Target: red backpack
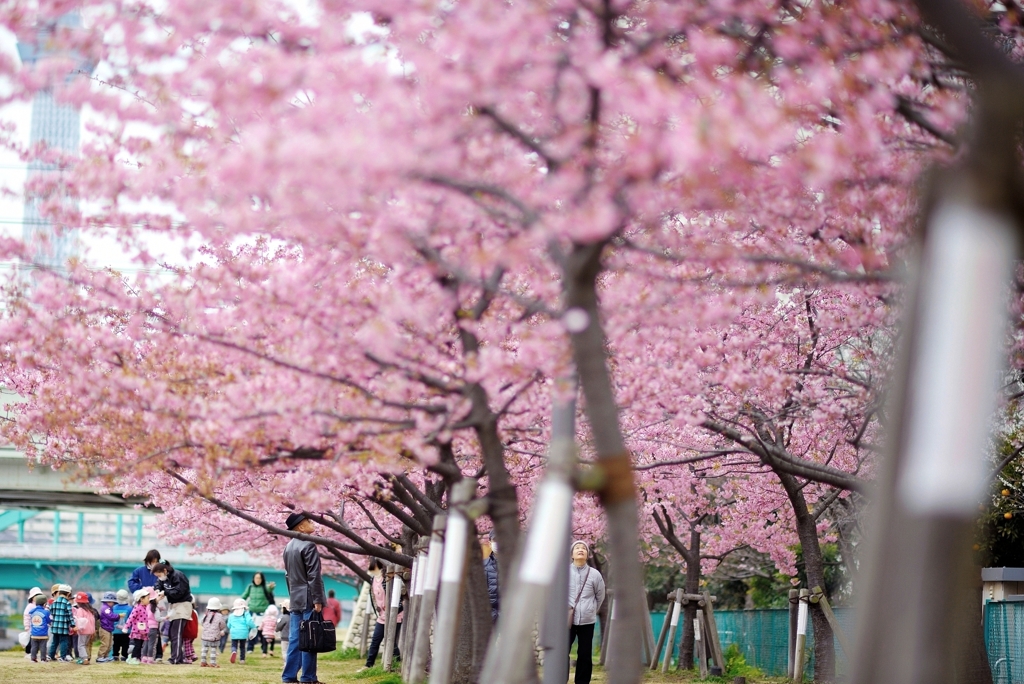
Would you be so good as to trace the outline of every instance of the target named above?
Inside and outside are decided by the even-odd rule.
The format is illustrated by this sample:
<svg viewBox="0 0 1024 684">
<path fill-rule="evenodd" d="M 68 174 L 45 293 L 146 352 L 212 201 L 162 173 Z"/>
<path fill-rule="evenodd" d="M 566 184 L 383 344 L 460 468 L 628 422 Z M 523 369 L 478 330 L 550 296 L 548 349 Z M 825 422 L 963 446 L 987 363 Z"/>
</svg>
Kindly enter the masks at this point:
<svg viewBox="0 0 1024 684">
<path fill-rule="evenodd" d="M 197 638 L 199 633 L 199 621 L 198 614 L 193 609 L 191 617 L 187 624 L 184 626 L 183 633 L 183 638 L 187 640 L 193 640 Z"/>
</svg>

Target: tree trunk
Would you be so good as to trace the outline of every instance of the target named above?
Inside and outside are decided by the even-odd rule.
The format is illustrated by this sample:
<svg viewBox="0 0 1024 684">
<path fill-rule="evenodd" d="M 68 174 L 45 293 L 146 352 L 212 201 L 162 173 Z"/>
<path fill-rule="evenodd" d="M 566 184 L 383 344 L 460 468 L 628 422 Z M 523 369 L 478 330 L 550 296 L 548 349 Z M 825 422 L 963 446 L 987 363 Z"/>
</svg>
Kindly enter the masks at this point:
<svg viewBox="0 0 1024 684">
<path fill-rule="evenodd" d="M 797 531 L 801 546 L 809 590 L 819 586 L 825 592 L 824 560 L 817 532 L 817 522 L 807 506 L 802 487 L 792 475 L 776 471 L 794 510 Z M 830 624 L 822 611 L 814 603 L 810 607 L 810 616 L 813 628 L 814 644 L 814 681 L 818 683 L 834 681 L 835 675 L 835 653 L 833 632 Z"/>
<path fill-rule="evenodd" d="M 467 388 L 472 407 L 470 416 L 481 450 L 481 455 L 488 479 L 488 513 L 492 520 L 499 551 L 497 555 L 499 588 L 504 589 L 506 579 L 511 577 L 513 559 L 516 555 L 520 536 L 519 509 L 516 487 L 512 483 L 504 459 L 505 449 L 498 430 L 498 418 L 491 409 L 488 395 L 482 384 L 474 383 Z M 466 359 L 474 358 L 479 352 L 479 340 L 473 333 L 460 327 L 460 338 Z"/>
<path fill-rule="evenodd" d="M 642 670 L 641 657 L 643 620 L 642 607 L 639 600 L 644 579 L 639 558 L 639 523 L 635 488 L 630 460 L 623 438 L 606 353 L 606 339 L 600 319 L 597 292 L 597 278 L 601 270 L 601 259 L 604 243 L 585 245 L 575 245 L 564 266 L 565 303 L 574 355 L 597 459 L 607 479 L 599 494 L 606 514 L 610 559 L 613 565 L 611 576 L 612 593 L 620 598 L 637 597 L 631 600 L 623 600 L 618 608 L 622 638 L 613 639 L 607 660 L 608 680 L 611 684 L 631 684 L 640 681 Z"/>
<path fill-rule="evenodd" d="M 694 628 L 694 621 L 698 608 L 696 602 L 690 601 L 684 607 L 683 617 L 684 623 L 679 652 L 679 669 L 692 670 L 694 666 L 695 633 Z M 700 563 L 700 532 L 691 530 L 690 556 L 685 558 L 687 567 L 684 589 L 685 593 L 694 594 L 699 593 L 701 572 Z"/>
<path fill-rule="evenodd" d="M 470 544 L 469 555 L 466 576 L 465 599 L 463 603 L 453 677 L 453 684 L 471 684 L 479 681 L 479 677 L 482 670 L 492 626 L 489 597 L 481 552 L 478 545 Z M 474 530 L 475 526 L 471 524 L 470 531 Z"/>
</svg>

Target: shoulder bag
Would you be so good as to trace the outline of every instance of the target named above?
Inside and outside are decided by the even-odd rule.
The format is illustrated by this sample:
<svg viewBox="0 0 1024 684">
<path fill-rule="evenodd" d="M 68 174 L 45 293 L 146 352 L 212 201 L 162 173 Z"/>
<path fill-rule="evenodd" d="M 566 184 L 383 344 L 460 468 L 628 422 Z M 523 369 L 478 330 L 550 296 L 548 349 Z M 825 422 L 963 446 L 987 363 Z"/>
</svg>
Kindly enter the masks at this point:
<svg viewBox="0 0 1024 684">
<path fill-rule="evenodd" d="M 299 638 L 299 650 L 304 652 L 317 653 L 331 652 L 337 649 L 335 626 L 333 622 L 323 619 L 322 612 L 314 611 L 309 620 L 300 621 Z"/>
</svg>

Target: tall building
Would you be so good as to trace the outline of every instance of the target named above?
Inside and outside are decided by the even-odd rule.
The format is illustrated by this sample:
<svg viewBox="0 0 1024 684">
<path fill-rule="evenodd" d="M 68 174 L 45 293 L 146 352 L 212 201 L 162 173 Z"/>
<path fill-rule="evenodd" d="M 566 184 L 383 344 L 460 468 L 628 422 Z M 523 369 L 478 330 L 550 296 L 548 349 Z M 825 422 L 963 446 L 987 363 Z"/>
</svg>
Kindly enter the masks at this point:
<svg viewBox="0 0 1024 684">
<path fill-rule="evenodd" d="M 78 251 L 78 230 L 54 225 L 40 214 L 40 197 L 26 193 L 23 218 L 23 238 L 30 247 L 32 263 L 49 267 L 63 267 Z M 33 148 L 42 142 L 49 148 L 69 152 L 78 152 L 80 139 L 80 111 L 75 107 L 58 103 L 50 89 L 37 92 L 33 100 L 30 133 L 30 144 Z M 30 68 L 56 54 L 50 46 L 54 25 L 37 30 L 34 43 L 18 42 L 18 51 L 24 66 Z M 28 164 L 27 184 L 42 176 L 60 175 L 61 171 L 58 166 L 33 160 Z M 80 26 L 78 13 L 69 13 L 56 21 L 56 27 L 73 28 Z M 82 59 L 79 68 L 68 75 L 69 80 L 81 71 L 90 71 Z"/>
</svg>

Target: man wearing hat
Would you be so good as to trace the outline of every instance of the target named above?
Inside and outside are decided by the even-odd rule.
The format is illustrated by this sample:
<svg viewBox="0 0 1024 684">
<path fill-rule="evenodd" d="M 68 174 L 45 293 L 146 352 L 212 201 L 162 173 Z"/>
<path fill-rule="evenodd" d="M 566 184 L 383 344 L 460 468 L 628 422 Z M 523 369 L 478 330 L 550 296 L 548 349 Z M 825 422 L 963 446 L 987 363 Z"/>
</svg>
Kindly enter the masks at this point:
<svg viewBox="0 0 1024 684">
<path fill-rule="evenodd" d="M 316 674 L 317 654 L 299 651 L 299 631 L 301 621 L 310 619 L 313 613 L 322 611 L 326 596 L 321 571 L 321 561 L 318 549 L 314 543 L 293 538 L 286 546 L 283 556 L 289 595 L 290 616 L 289 637 L 282 679 L 287 684 L 301 682 L 320 684 Z M 289 515 L 286 521 L 286 529 L 307 535 L 315 533 L 315 525 L 302 513 L 297 512 Z"/>
</svg>

